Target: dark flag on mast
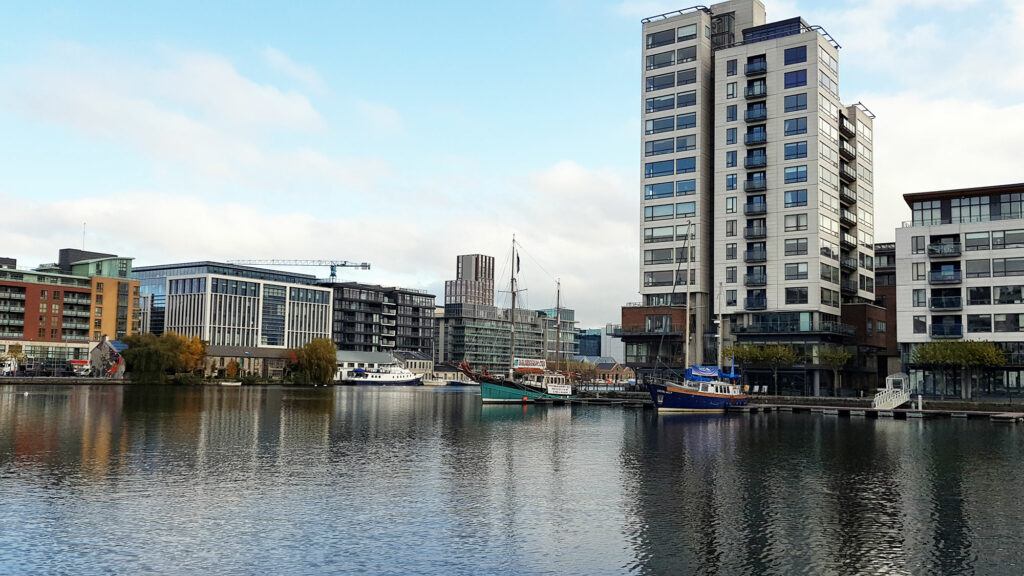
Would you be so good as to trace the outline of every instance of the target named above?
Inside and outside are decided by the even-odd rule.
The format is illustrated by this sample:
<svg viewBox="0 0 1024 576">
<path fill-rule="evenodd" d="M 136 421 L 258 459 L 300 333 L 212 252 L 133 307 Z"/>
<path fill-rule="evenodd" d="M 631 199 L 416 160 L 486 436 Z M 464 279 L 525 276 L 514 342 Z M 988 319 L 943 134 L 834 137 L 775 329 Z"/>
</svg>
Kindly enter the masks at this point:
<svg viewBox="0 0 1024 576">
<path fill-rule="evenodd" d="M 520 270 L 520 260 L 519 255 L 516 255 L 516 272 L 518 273 Z"/>
</svg>

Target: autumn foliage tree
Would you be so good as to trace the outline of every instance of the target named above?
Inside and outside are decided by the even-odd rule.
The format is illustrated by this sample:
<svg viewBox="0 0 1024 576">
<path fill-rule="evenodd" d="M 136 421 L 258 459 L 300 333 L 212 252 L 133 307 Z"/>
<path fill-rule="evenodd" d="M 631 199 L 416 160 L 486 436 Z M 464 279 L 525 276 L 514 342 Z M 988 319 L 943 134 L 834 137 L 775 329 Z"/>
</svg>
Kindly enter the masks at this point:
<svg viewBox="0 0 1024 576">
<path fill-rule="evenodd" d="M 126 363 L 126 371 L 143 381 L 155 381 L 161 383 L 165 381 L 168 374 L 191 373 L 202 370 L 206 352 L 205 343 L 197 337 L 186 337 L 173 332 L 166 332 L 158 336 L 148 333 L 125 336 L 122 340 L 128 347 L 122 354 Z"/>
<path fill-rule="evenodd" d="M 312 340 L 300 349 L 295 351 L 297 372 L 295 380 L 300 383 L 316 385 L 321 384 L 328 384 L 332 382 L 337 369 L 337 349 L 332 340 L 324 338 Z"/>
</svg>

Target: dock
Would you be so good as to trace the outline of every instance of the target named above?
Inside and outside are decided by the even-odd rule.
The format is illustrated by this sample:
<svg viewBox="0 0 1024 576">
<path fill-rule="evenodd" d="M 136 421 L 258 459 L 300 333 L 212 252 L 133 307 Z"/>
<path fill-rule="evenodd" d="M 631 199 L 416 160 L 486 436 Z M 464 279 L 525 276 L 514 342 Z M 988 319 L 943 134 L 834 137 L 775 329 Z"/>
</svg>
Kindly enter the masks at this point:
<svg viewBox="0 0 1024 576">
<path fill-rule="evenodd" d="M 993 422 L 1010 423 L 1024 422 L 1024 412 L 989 411 L 981 410 L 973 411 L 938 409 L 897 408 L 892 410 L 883 410 L 853 406 L 807 405 L 798 404 L 751 404 L 747 406 L 731 408 L 727 411 L 735 413 L 782 412 L 822 414 L 828 416 L 847 417 L 914 419 L 952 418 L 959 419 L 988 419 Z"/>
</svg>

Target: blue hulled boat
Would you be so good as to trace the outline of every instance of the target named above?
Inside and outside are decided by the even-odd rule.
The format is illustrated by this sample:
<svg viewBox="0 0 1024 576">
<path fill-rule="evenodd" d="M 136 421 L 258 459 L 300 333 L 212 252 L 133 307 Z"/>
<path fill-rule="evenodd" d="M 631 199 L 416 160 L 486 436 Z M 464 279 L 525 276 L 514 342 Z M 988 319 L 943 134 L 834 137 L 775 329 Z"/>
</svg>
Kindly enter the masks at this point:
<svg viewBox="0 0 1024 576">
<path fill-rule="evenodd" d="M 749 399 L 735 382 L 737 374 L 725 374 L 715 367 L 702 367 L 694 366 L 687 370 L 683 380 L 663 379 L 648 381 L 647 385 L 654 405 L 659 412 L 723 413 L 730 406 L 745 406 Z"/>
</svg>

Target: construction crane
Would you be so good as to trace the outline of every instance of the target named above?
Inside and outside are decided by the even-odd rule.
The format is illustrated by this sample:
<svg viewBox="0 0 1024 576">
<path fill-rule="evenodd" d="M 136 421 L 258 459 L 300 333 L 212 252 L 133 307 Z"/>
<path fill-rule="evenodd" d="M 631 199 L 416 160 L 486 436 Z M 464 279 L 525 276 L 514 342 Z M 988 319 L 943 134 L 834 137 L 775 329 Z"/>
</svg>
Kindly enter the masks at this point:
<svg viewBox="0 0 1024 576">
<path fill-rule="evenodd" d="M 355 268 L 366 270 L 370 270 L 370 264 L 366 262 L 358 263 L 341 260 L 229 260 L 228 263 L 243 265 L 272 266 L 329 266 L 330 270 L 330 274 L 329 281 L 335 282 L 337 278 L 336 270 L 340 267 Z"/>
</svg>

